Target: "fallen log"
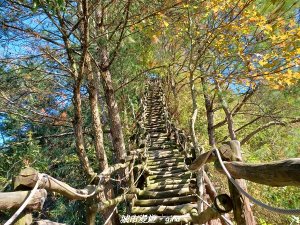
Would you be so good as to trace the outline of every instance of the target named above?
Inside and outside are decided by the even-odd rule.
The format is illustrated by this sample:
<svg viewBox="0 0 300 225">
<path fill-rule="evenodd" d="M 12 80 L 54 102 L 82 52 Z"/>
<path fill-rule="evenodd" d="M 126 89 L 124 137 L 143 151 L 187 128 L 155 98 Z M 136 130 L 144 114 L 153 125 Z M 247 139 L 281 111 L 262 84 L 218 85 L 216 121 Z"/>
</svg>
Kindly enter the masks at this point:
<svg viewBox="0 0 300 225">
<path fill-rule="evenodd" d="M 253 182 L 271 186 L 278 186 L 276 187 L 285 186 L 300 186 L 300 158 L 290 158 L 292 159 L 283 160 L 267 163 L 252 164 L 240 162 L 223 162 L 226 168 L 232 176 L 233 178 L 238 179 L 245 179 Z M 225 172 L 221 168 L 217 162 L 216 167 L 221 173 Z"/>
<path fill-rule="evenodd" d="M 17 191 L 13 192 L 0 192 L 0 209 L 1 211 L 19 208 L 26 199 L 30 193 L 30 191 Z M 38 189 L 26 207 L 27 209 L 36 210 L 41 210 L 47 196 L 47 191 L 44 189 Z"/>
</svg>

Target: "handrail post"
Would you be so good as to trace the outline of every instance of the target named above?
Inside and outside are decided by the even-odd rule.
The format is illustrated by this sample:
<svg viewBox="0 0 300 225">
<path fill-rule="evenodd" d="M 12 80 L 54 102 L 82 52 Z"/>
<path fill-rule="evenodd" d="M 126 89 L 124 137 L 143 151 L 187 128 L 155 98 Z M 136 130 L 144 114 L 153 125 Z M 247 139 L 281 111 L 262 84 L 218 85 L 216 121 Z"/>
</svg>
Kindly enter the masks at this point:
<svg viewBox="0 0 300 225">
<path fill-rule="evenodd" d="M 255 225 L 256 223 L 254 219 L 253 213 L 250 207 L 250 203 L 248 199 L 241 195 L 234 185 L 228 180 L 228 182 L 230 193 L 233 203 L 233 209 L 234 217 L 237 223 L 237 224 L 246 225 Z M 229 142 L 231 150 L 236 154 L 232 154 L 234 158 L 231 160 L 238 161 L 242 161 L 242 158 L 240 146 L 240 142 L 236 140 L 232 140 Z M 246 184 L 245 180 L 240 179 L 235 181 L 239 183 L 239 185 L 245 190 L 247 190 Z"/>
</svg>

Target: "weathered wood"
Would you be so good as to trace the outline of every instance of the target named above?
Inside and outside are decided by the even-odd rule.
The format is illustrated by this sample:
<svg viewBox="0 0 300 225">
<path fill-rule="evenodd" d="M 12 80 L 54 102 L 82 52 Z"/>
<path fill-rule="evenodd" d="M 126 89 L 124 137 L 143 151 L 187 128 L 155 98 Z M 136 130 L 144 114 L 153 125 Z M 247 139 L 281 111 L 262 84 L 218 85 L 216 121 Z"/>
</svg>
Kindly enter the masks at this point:
<svg viewBox="0 0 300 225">
<path fill-rule="evenodd" d="M 150 184 L 148 184 L 148 186 L 157 185 L 174 185 L 185 184 L 189 183 L 191 179 L 190 178 L 186 178 L 184 179 L 170 179 L 162 181 L 153 182 Z"/>
<path fill-rule="evenodd" d="M 123 163 L 119 163 L 112 166 L 110 166 L 101 173 L 100 176 L 102 176 L 107 177 L 111 175 L 119 170 L 126 168 L 130 165 L 130 161 L 135 157 L 133 156 L 126 156 L 125 158 L 125 162 Z"/>
<path fill-rule="evenodd" d="M 213 185 L 208 176 L 206 172 L 204 172 L 204 176 L 205 186 L 206 192 L 209 196 L 211 200 L 215 199 L 217 195 L 217 193 Z"/>
<path fill-rule="evenodd" d="M 185 171 L 181 170 L 180 172 L 168 173 L 162 173 L 158 175 L 150 175 L 149 178 L 150 180 L 164 178 L 174 177 L 174 176 L 178 177 L 182 177 L 186 176 L 191 175 L 191 172 L 189 171 Z"/>
<path fill-rule="evenodd" d="M 203 178 L 204 176 L 204 182 L 206 194 L 208 195 L 212 202 L 217 197 L 217 193 L 214 187 L 214 186 L 208 176 L 206 172 L 204 170 Z M 220 221 L 218 220 L 216 219 L 209 221 L 209 225 L 220 224 L 221 221 L 221 223 L 223 225 L 227 225 L 227 223 L 222 219 L 224 218 L 220 217 Z"/>
<path fill-rule="evenodd" d="M 136 189 L 136 191 L 137 195 L 141 198 L 150 198 L 148 197 L 157 198 L 165 198 L 170 196 L 170 195 L 175 197 L 176 196 L 181 196 L 189 194 L 191 194 L 191 192 L 189 188 L 188 187 L 186 188 L 182 188 L 164 191 L 160 191 L 156 192 L 157 191 L 152 191 Z"/>
<path fill-rule="evenodd" d="M 15 209 L 19 208 L 22 204 L 27 198 L 30 193 L 30 191 L 17 191 L 13 192 L 0 192 L 0 210 L 4 210 Z M 47 196 L 47 191 L 44 189 L 38 189 L 26 207 L 27 209 L 36 210 L 41 210 L 43 206 L 45 200 Z"/>
<path fill-rule="evenodd" d="M 12 216 L 9 220 L 12 222 L 14 222 L 15 225 L 28 225 L 32 224 L 33 218 L 31 212 L 31 210 L 25 208 L 23 211 L 18 214 L 17 212 L 14 214 Z M 36 193 L 42 194 L 42 196 L 44 195 L 46 196 L 37 200 L 41 202 L 40 210 L 41 209 L 46 198 L 47 193 L 45 190 L 41 191 L 40 190 L 36 190 L 36 192 L 32 197 L 32 199 L 35 199 L 36 195 L 39 195 Z M 14 185 L 14 190 L 17 190 L 16 185 L 16 181 L 15 179 L 13 183 Z M 27 198 L 28 195 L 27 194 L 25 198 Z M 23 203 L 22 201 L 20 205 Z M 17 188 L 20 189 L 20 187 Z M 31 199 L 30 203 L 32 201 Z M 30 193 L 29 194 L 30 196 Z"/>
<path fill-rule="evenodd" d="M 48 175 L 47 176 L 45 180 L 45 181 L 42 185 L 47 191 L 56 192 L 61 194 L 70 199 L 75 200 L 75 199 L 82 200 L 87 198 L 83 196 L 76 195 L 76 193 L 82 195 L 87 195 L 95 191 L 95 187 L 94 185 L 90 185 L 83 189 L 76 189 L 63 182 L 59 181 Z M 33 188 L 38 180 L 39 172 L 32 168 L 25 168 L 25 169 L 21 171 L 19 175 L 15 178 L 15 182 L 14 184 L 15 188 L 18 188 L 24 186 Z"/>
<path fill-rule="evenodd" d="M 215 161 L 216 157 L 212 154 L 212 151 L 207 151 L 209 152 L 206 152 L 198 156 L 196 160 L 195 159 L 189 167 L 189 170 L 193 171 L 197 171 L 199 169 L 206 163 L 212 162 Z"/>
<path fill-rule="evenodd" d="M 291 158 L 291 159 L 276 161 L 268 163 L 251 164 L 247 163 L 239 162 L 224 162 L 225 166 L 229 172 L 234 178 L 239 179 L 245 179 L 253 182 L 267 185 L 272 186 L 300 186 L 300 158 Z M 216 168 L 221 172 L 224 171 L 219 167 Z"/>
<path fill-rule="evenodd" d="M 87 198 L 83 195 L 88 195 L 94 192 L 97 187 L 94 185 L 89 185 L 82 189 L 76 189 L 63 182 L 60 181 L 48 175 L 45 175 L 44 183 L 42 185 L 46 190 L 59 193 L 70 199 L 75 200 L 83 200 Z M 33 188 L 38 180 L 39 174 L 35 169 L 28 167 L 21 171 L 19 175 L 15 178 L 14 187 L 17 188 L 21 188 L 24 186 Z M 111 175 L 121 169 L 123 169 L 129 166 L 130 162 L 135 156 L 128 156 L 125 163 L 119 163 L 113 166 L 111 166 L 104 170 L 100 175 L 100 177 L 108 178 Z"/>
<path fill-rule="evenodd" d="M 235 221 L 240 225 L 254 225 L 256 224 L 250 204 L 249 199 L 241 195 L 239 191 L 236 188 L 231 182 L 232 181 L 228 180 L 228 183 L 231 196 L 233 203 L 233 210 Z M 242 161 L 242 156 L 240 148 L 240 142 L 236 140 L 231 140 L 229 143 L 231 149 L 233 154 L 232 155 L 232 159 L 236 161 Z M 236 180 L 240 187 L 246 191 L 247 191 L 247 188 L 245 180 L 239 179 Z"/>
<path fill-rule="evenodd" d="M 164 224 L 168 223 L 173 224 L 180 224 L 184 223 L 193 222 L 199 224 L 203 224 L 213 219 L 219 218 L 222 212 L 210 207 L 205 210 L 199 214 L 198 213 L 196 204 L 182 204 L 175 206 L 167 206 L 137 207 L 133 207 L 133 213 L 138 214 L 149 214 L 156 213 L 168 215 L 176 214 L 176 216 L 170 217 L 166 220 L 167 218 L 163 216 L 158 216 L 153 220 L 151 220 L 151 224 Z M 219 202 L 215 200 L 215 204 L 219 204 L 217 208 L 223 208 L 227 212 L 232 210 L 232 203 L 227 197 L 226 202 L 222 197 Z M 154 201 L 152 200 L 146 200 L 149 201 Z M 155 200 L 156 201 L 159 199 Z"/>
<path fill-rule="evenodd" d="M 235 140 L 231 140 L 233 141 L 224 142 L 222 146 L 220 146 L 219 150 L 221 154 L 223 159 L 227 161 L 242 161 L 242 156 L 240 152 L 240 145 L 239 141 Z"/>
<path fill-rule="evenodd" d="M 92 225 L 96 224 L 96 218 L 98 209 L 98 205 L 96 204 L 91 203 L 93 202 L 89 202 L 87 207 L 86 220 L 86 224 L 88 225 Z"/>
<path fill-rule="evenodd" d="M 197 201 L 197 197 L 193 195 L 189 195 L 187 196 L 183 196 L 167 198 L 148 199 L 138 200 L 134 200 L 134 205 L 137 206 L 149 206 L 166 205 L 172 205 L 176 204 L 178 205 L 182 204 L 195 202 Z"/>
<path fill-rule="evenodd" d="M 176 189 L 183 188 L 187 188 L 189 187 L 188 182 L 184 184 L 166 184 L 162 185 L 156 184 L 151 184 L 147 186 L 145 190 L 154 191 L 160 191 Z"/>
<path fill-rule="evenodd" d="M 220 218 L 221 214 L 231 211 L 233 207 L 233 204 L 229 196 L 225 194 L 223 194 L 217 196 L 214 201 L 214 207 L 209 207 L 200 213 L 196 212 L 196 209 L 192 209 L 190 213 L 192 218 L 193 222 L 199 224 L 203 224 L 207 223 L 207 222 L 215 219 Z"/>
<path fill-rule="evenodd" d="M 209 163 L 213 162 L 217 160 L 217 158 L 213 151 L 213 150 L 204 153 L 200 155 L 193 161 L 189 167 L 189 170 L 193 171 L 197 171 L 207 163 Z M 234 158 L 239 160 L 241 159 L 237 157 L 237 153 L 233 152 L 232 147 L 227 143 L 225 143 L 218 149 L 220 153 L 223 160 L 233 160 Z"/>
<path fill-rule="evenodd" d="M 135 199 L 135 194 L 123 194 L 113 199 L 109 199 L 100 203 L 99 202 L 99 207 L 97 208 L 101 211 L 111 206 L 114 206 L 124 201 L 131 201 L 134 197 Z"/>
</svg>

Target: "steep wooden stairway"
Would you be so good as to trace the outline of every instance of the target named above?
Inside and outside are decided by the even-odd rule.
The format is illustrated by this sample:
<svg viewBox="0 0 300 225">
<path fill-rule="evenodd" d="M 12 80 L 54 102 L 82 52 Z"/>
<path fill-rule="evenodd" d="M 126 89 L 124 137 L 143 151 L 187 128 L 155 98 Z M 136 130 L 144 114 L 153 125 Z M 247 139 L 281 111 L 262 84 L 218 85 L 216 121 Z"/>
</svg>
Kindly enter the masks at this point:
<svg viewBox="0 0 300 225">
<path fill-rule="evenodd" d="M 149 86 L 146 99 L 145 118 L 145 128 L 149 136 L 147 143 L 147 156 L 144 163 L 147 169 L 147 177 L 145 181 L 144 188 L 137 193 L 137 198 L 132 201 L 131 218 L 136 218 L 131 220 L 132 224 L 138 224 L 142 223 L 153 224 L 183 224 L 184 218 L 189 216 L 190 209 L 197 207 L 197 197 L 190 189 L 190 183 L 197 182 L 192 173 L 188 171 L 184 161 L 184 157 L 179 150 L 173 137 L 168 134 L 166 124 L 166 118 L 161 90 L 157 84 L 153 83 Z"/>
</svg>

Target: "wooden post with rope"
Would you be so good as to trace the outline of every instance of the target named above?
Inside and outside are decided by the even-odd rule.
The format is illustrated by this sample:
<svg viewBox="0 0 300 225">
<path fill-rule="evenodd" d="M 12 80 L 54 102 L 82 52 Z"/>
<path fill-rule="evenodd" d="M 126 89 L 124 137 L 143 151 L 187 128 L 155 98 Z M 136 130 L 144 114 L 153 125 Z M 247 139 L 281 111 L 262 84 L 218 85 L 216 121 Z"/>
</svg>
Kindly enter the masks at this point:
<svg viewBox="0 0 300 225">
<path fill-rule="evenodd" d="M 230 193 L 233 203 L 233 210 L 235 221 L 236 221 L 238 225 L 255 225 L 256 223 L 254 219 L 253 213 L 250 207 L 250 204 L 249 199 L 241 195 L 234 185 L 228 180 L 228 182 Z M 235 161 L 242 161 L 242 157 L 240 147 L 240 142 L 236 140 L 230 140 L 228 144 L 234 154 L 232 156 L 232 160 Z M 247 190 L 246 184 L 245 180 L 241 179 L 237 179 L 236 181 L 246 192 Z"/>
<path fill-rule="evenodd" d="M 14 225 L 28 225 L 32 224 L 33 220 L 33 218 L 30 210 L 25 208 L 25 210 L 19 215 L 14 223 Z M 14 186 L 14 190 L 20 190 L 24 188 L 24 187 L 18 185 L 18 183 L 15 179 L 13 184 Z M 41 202 L 41 207 L 43 204 L 43 202 Z"/>
</svg>

